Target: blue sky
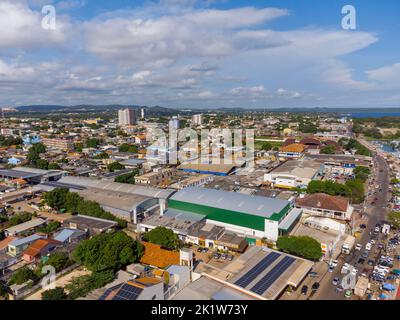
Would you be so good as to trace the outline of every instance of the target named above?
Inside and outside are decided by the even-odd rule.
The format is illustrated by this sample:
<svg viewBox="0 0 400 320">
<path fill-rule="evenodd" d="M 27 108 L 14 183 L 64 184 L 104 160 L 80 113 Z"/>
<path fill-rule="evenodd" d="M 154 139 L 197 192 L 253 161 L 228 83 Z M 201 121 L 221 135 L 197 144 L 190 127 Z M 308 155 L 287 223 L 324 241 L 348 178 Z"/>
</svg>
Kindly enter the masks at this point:
<svg viewBox="0 0 400 320">
<path fill-rule="evenodd" d="M 350 1 L 332 0 L 267 0 L 261 1 L 191 0 L 132 1 L 128 0 L 0 0 L 0 87 L 1 105 L 41 104 L 105 104 L 112 103 L 167 106 L 165 107 L 251 107 L 268 108 L 291 107 L 400 107 L 400 2 L 395 0 L 354 0 Z M 352 4 L 356 10 L 356 30 L 343 30 L 341 24 L 342 6 Z M 57 14 L 56 29 L 50 30 L 43 29 L 41 8 L 45 5 L 54 5 Z"/>
</svg>

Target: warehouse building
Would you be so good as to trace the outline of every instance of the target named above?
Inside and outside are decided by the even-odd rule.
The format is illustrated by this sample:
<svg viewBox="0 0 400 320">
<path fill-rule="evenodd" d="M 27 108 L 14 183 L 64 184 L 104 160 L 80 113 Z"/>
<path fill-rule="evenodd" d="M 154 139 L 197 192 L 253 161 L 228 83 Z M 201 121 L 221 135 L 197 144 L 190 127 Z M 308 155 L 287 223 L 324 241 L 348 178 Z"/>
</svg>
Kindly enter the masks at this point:
<svg viewBox="0 0 400 320">
<path fill-rule="evenodd" d="M 239 193 L 223 191 L 219 190 L 193 187 L 194 188 L 186 188 L 174 194 L 168 201 L 169 209 L 181 210 L 187 212 L 191 212 L 205 216 L 208 223 L 223 227 L 247 238 L 250 243 L 255 243 L 256 238 L 266 238 L 272 241 L 276 241 L 279 235 L 289 232 L 299 219 L 303 210 L 294 208 L 291 202 L 284 200 L 259 196 L 253 196 Z"/>
<path fill-rule="evenodd" d="M 309 160 L 299 159 L 301 160 L 289 160 L 283 163 L 268 173 L 264 175 L 264 181 L 270 184 L 276 188 L 281 188 L 290 189 L 300 187 L 298 188 L 306 187 L 311 181 L 316 179 L 322 174 L 324 170 L 324 166 L 320 162 Z"/>
</svg>

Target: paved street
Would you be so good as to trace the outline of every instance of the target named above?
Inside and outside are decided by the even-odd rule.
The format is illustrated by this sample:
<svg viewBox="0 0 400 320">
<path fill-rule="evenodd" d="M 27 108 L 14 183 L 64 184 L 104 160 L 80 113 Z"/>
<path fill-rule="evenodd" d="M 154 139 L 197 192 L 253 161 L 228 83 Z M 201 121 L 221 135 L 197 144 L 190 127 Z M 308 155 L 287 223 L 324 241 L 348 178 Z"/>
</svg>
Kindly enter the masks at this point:
<svg viewBox="0 0 400 320">
<path fill-rule="evenodd" d="M 369 190 L 373 190 L 378 193 L 371 199 L 367 199 L 370 201 L 376 197 L 377 199 L 373 205 L 368 205 L 365 214 L 368 219 L 367 227 L 360 237 L 356 242 L 361 244 L 363 249 L 365 246 L 371 239 L 370 230 L 374 228 L 377 223 L 379 223 L 386 218 L 387 210 L 386 211 L 389 183 L 389 173 L 387 164 L 383 157 L 379 155 L 374 157 L 374 175 L 371 180 L 374 182 Z M 334 277 L 344 278 L 340 272 L 343 265 L 346 262 L 351 265 L 355 265 L 364 249 L 361 250 L 362 251 L 353 251 L 353 253 L 347 256 L 340 256 L 338 265 L 332 274 L 325 271 L 321 278 L 317 279 L 321 285 L 317 293 L 309 299 L 316 300 L 341 300 L 345 299 L 343 293 L 337 293 L 334 286 L 331 284 Z M 364 268 L 368 267 L 366 261 L 363 266 L 356 266 L 360 273 L 362 273 Z M 375 251 L 376 244 L 371 251 L 371 257 L 377 255 Z M 379 185 L 380 189 L 375 189 L 375 184 Z"/>
</svg>

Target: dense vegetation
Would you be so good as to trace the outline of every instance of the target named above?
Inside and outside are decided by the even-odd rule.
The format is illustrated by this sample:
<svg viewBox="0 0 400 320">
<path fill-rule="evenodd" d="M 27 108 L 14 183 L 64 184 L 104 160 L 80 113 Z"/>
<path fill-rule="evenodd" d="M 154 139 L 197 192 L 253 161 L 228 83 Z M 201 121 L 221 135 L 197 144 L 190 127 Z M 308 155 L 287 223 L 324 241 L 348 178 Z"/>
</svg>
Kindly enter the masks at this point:
<svg viewBox="0 0 400 320">
<path fill-rule="evenodd" d="M 357 151 L 354 153 L 357 155 L 371 156 L 371 153 L 369 149 L 364 146 L 355 139 L 348 139 L 342 138 L 339 140 L 339 144 L 344 148 L 349 151 L 353 150 Z"/>
<path fill-rule="evenodd" d="M 388 214 L 388 219 L 391 224 L 397 229 L 399 229 L 400 227 L 400 212 L 393 211 Z"/>
<path fill-rule="evenodd" d="M 336 147 L 333 145 L 328 145 L 321 148 L 320 153 L 323 154 L 335 154 L 336 152 Z"/>
<path fill-rule="evenodd" d="M 47 234 L 50 234 L 56 231 L 61 225 L 61 223 L 57 221 L 54 221 L 50 222 L 46 225 L 38 227 L 37 230 L 39 232 Z"/>
<path fill-rule="evenodd" d="M 350 179 L 344 184 L 337 183 L 332 181 L 320 181 L 314 180 L 309 183 L 307 189 L 307 193 L 311 194 L 316 193 L 323 193 L 328 194 L 334 196 L 342 196 L 346 197 L 351 198 L 353 203 L 361 203 L 364 199 L 364 182 L 359 179 Z"/>
<path fill-rule="evenodd" d="M 322 256 L 321 244 L 313 238 L 306 236 L 298 236 L 300 237 L 292 236 L 282 236 L 277 241 L 277 247 L 284 252 L 315 261 L 318 261 Z"/>
<path fill-rule="evenodd" d="M 365 182 L 368 178 L 371 173 L 371 170 L 367 167 L 366 167 L 359 166 L 355 168 L 353 172 L 355 176 L 355 178 L 361 180 Z"/>
<path fill-rule="evenodd" d="M 118 162 L 114 162 L 110 164 L 107 167 L 107 168 L 109 172 L 114 172 L 116 171 L 125 169 L 125 166 Z"/>
<path fill-rule="evenodd" d="M 113 233 L 96 235 L 90 239 L 82 242 L 78 245 L 73 254 L 74 260 L 82 263 L 90 270 L 95 272 L 109 270 L 116 271 L 125 266 L 134 262 L 138 261 L 144 252 L 144 246 L 139 242 L 134 240 L 125 233 L 121 231 Z"/>
<path fill-rule="evenodd" d="M 171 230 L 164 227 L 156 227 L 156 228 L 148 232 L 143 235 L 143 240 L 149 242 L 160 245 L 165 248 L 172 250 L 174 250 L 178 249 L 180 245 L 180 241 L 177 235 Z"/>
<path fill-rule="evenodd" d="M 18 137 L 10 136 L 5 137 L 4 135 L 0 135 L 0 147 L 4 147 L 17 146 L 22 145 L 23 141 L 22 138 Z"/>
<path fill-rule="evenodd" d="M 28 160 L 30 165 L 34 167 L 41 168 L 42 168 L 47 165 L 48 167 L 48 164 L 47 160 L 41 159 L 40 154 L 42 154 L 46 152 L 46 148 L 44 144 L 40 143 L 35 143 L 37 144 L 33 144 L 30 148 L 27 156 L 27 160 Z"/>
<path fill-rule="evenodd" d="M 41 296 L 42 298 L 42 300 L 65 300 L 67 299 L 67 295 L 65 292 L 64 288 L 60 287 L 55 287 L 57 288 L 47 290 L 43 292 Z"/>
<path fill-rule="evenodd" d="M 123 228 L 126 227 L 127 223 L 126 221 L 118 218 L 103 209 L 97 202 L 91 201 L 86 200 L 76 193 L 72 192 L 65 188 L 56 188 L 51 191 L 44 194 L 44 200 L 47 205 L 57 210 L 64 210 L 72 214 L 77 214 L 96 217 L 104 219 L 113 221 L 117 221 L 119 226 Z"/>
<path fill-rule="evenodd" d="M 131 173 L 124 174 L 117 177 L 116 177 L 114 181 L 116 182 L 130 184 L 135 184 L 135 175 L 136 177 L 139 173 L 139 171 L 138 169 L 134 169 Z"/>
<path fill-rule="evenodd" d="M 119 152 L 126 152 L 137 153 L 138 151 L 138 147 L 135 145 L 125 143 L 119 146 Z"/>
<path fill-rule="evenodd" d="M 22 223 L 26 222 L 32 219 L 32 214 L 28 212 L 20 212 L 22 213 L 15 214 L 9 218 L 8 223 L 9 227 L 15 226 Z"/>
</svg>

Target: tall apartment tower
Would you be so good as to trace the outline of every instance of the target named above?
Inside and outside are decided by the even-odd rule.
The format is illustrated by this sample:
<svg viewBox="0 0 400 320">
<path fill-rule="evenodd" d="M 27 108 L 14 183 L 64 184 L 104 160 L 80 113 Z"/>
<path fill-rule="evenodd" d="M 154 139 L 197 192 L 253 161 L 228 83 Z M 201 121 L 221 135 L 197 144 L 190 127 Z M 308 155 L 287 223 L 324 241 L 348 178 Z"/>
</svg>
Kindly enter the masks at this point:
<svg viewBox="0 0 400 320">
<path fill-rule="evenodd" d="M 192 124 L 195 125 L 202 125 L 203 121 L 203 115 L 201 114 L 195 114 L 197 115 L 193 115 L 192 118 Z"/>
<path fill-rule="evenodd" d="M 144 119 L 146 118 L 146 111 L 143 107 L 141 110 L 141 117 L 139 118 Z"/>
<path fill-rule="evenodd" d="M 175 129 L 180 129 L 180 121 L 178 117 L 177 116 L 173 116 L 169 121 L 169 127 Z"/>
<path fill-rule="evenodd" d="M 120 126 L 129 125 L 135 125 L 137 121 L 136 117 L 136 113 L 135 110 L 126 108 L 128 109 L 119 110 L 118 112 L 119 118 L 119 124 Z"/>
</svg>

